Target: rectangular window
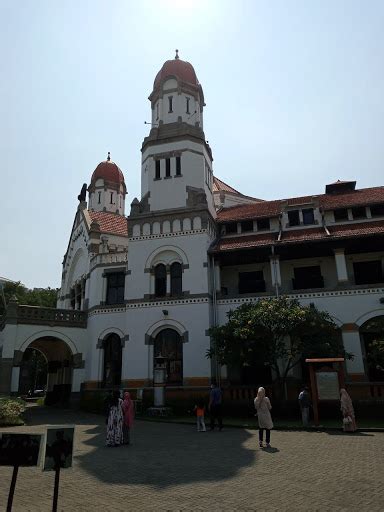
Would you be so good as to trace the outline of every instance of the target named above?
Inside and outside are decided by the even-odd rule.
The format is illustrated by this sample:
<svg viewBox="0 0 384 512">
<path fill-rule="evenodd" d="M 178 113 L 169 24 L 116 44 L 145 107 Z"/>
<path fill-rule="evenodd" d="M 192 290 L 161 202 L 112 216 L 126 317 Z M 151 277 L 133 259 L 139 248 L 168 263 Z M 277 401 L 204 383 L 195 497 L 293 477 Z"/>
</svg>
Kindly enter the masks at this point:
<svg viewBox="0 0 384 512">
<path fill-rule="evenodd" d="M 241 232 L 253 232 L 253 220 L 248 220 L 250 221 L 242 221 L 241 224 Z"/>
<path fill-rule="evenodd" d="M 235 222 L 231 223 L 229 223 L 225 224 L 225 233 L 228 234 L 237 233 L 237 223 Z"/>
<path fill-rule="evenodd" d="M 366 217 L 366 208 L 364 207 L 355 207 L 351 209 L 353 218 L 354 220 L 367 218 Z"/>
<path fill-rule="evenodd" d="M 381 216 L 384 216 L 384 204 L 379 204 L 375 205 L 371 205 L 370 207 L 371 215 L 373 217 Z"/>
<path fill-rule="evenodd" d="M 98 204 L 102 203 L 101 202 L 101 193 L 99 190 L 98 195 Z"/>
<path fill-rule="evenodd" d="M 380 259 L 375 261 L 357 262 L 353 263 L 355 282 L 356 285 L 365 284 L 373 284 L 380 283 L 384 282 L 382 266 Z"/>
<path fill-rule="evenodd" d="M 115 273 L 111 273 L 107 275 L 107 289 L 106 304 L 110 305 L 115 304 L 120 304 L 124 303 L 125 274 L 124 272 L 117 272 Z"/>
<path fill-rule="evenodd" d="M 293 288 L 295 290 L 305 289 L 312 288 L 324 288 L 324 280 L 321 274 L 321 266 L 308 266 L 306 267 L 302 267 L 294 268 Z"/>
<path fill-rule="evenodd" d="M 161 162 L 160 160 L 156 160 L 155 163 L 155 179 L 159 179 L 161 178 L 160 171 L 160 162 Z"/>
<path fill-rule="evenodd" d="M 190 98 L 186 97 L 186 113 L 189 114 L 190 114 L 189 108 L 190 104 Z"/>
<path fill-rule="evenodd" d="M 303 220 L 303 224 L 306 225 L 310 225 L 315 223 L 314 215 L 314 211 L 313 208 L 307 208 L 309 209 L 304 209 L 302 210 Z"/>
<path fill-rule="evenodd" d="M 181 156 L 177 156 L 176 159 L 176 176 L 181 176 Z"/>
<path fill-rule="evenodd" d="M 156 120 L 160 119 L 159 118 L 159 102 L 157 102 L 156 107 Z"/>
<path fill-rule="evenodd" d="M 266 219 L 258 219 L 257 222 L 257 230 L 259 231 L 266 230 L 270 230 L 270 222 L 269 218 L 264 218 Z"/>
<path fill-rule="evenodd" d="M 168 97 L 169 105 L 169 113 L 172 113 L 173 111 L 173 97 L 171 96 Z"/>
<path fill-rule="evenodd" d="M 171 175 L 171 163 L 170 158 L 167 158 L 166 161 L 166 172 L 165 176 L 168 177 L 172 176 Z"/>
<path fill-rule="evenodd" d="M 110 197 L 110 204 L 113 204 L 113 192 L 111 192 Z"/>
<path fill-rule="evenodd" d="M 255 271 L 251 272 L 243 272 L 239 273 L 239 294 L 251 293 L 260 292 L 265 292 L 266 288 L 265 287 L 265 283 L 263 273 L 263 271 Z"/>
<path fill-rule="evenodd" d="M 341 221 L 348 220 L 348 210 L 345 208 L 341 208 L 343 209 L 338 209 L 334 210 L 334 218 L 335 222 Z"/>
<path fill-rule="evenodd" d="M 288 211 L 289 226 L 296 226 L 300 225 L 300 223 L 299 210 L 290 210 L 292 211 Z"/>
</svg>

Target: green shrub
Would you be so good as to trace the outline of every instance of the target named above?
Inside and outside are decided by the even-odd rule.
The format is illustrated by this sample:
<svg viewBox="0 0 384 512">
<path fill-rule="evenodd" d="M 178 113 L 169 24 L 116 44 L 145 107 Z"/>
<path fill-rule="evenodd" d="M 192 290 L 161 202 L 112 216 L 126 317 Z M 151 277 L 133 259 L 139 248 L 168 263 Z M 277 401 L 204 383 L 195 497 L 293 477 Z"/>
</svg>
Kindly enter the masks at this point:
<svg viewBox="0 0 384 512">
<path fill-rule="evenodd" d="M 0 424 L 23 424 L 21 417 L 25 410 L 25 404 L 23 401 L 16 399 L 9 399 L 0 399 Z"/>
</svg>

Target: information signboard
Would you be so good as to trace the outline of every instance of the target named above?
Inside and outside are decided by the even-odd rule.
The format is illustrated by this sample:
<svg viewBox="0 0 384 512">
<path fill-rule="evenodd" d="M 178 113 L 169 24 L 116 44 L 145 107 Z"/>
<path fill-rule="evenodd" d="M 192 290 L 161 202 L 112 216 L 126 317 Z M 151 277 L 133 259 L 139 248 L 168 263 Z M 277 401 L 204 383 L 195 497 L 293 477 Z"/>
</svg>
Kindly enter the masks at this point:
<svg viewBox="0 0 384 512">
<path fill-rule="evenodd" d="M 316 374 L 316 380 L 318 395 L 318 400 L 337 400 L 340 398 L 339 385 L 338 372 L 334 371 L 317 371 Z"/>
</svg>

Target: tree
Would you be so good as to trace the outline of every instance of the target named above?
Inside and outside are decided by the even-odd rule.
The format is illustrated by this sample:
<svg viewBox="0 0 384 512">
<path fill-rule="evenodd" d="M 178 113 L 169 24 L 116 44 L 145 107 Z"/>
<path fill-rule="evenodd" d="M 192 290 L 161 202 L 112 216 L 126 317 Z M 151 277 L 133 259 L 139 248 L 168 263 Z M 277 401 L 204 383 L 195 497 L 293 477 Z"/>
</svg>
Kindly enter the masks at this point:
<svg viewBox="0 0 384 512">
<path fill-rule="evenodd" d="M 207 353 L 207 357 L 214 358 L 219 364 L 236 365 L 251 365 L 256 360 L 261 360 L 273 370 L 280 395 L 284 393 L 286 380 L 290 370 L 300 363 L 303 357 L 322 357 L 343 356 L 351 359 L 352 355 L 345 352 L 339 330 L 327 312 L 318 310 L 312 306 L 303 306 L 296 300 L 284 297 L 262 299 L 255 303 L 247 303 L 228 313 L 228 321 L 225 325 L 212 328 L 210 334 L 213 342 L 212 347 Z"/>
<path fill-rule="evenodd" d="M 19 282 L 15 283 L 5 283 L 3 286 L 4 297 L 7 305 L 13 296 L 15 296 L 20 304 L 27 305 L 31 305 L 43 307 L 56 307 L 58 289 L 46 288 L 37 288 L 29 289 Z M 0 298 L 0 316 L 5 313 L 4 301 Z"/>
</svg>

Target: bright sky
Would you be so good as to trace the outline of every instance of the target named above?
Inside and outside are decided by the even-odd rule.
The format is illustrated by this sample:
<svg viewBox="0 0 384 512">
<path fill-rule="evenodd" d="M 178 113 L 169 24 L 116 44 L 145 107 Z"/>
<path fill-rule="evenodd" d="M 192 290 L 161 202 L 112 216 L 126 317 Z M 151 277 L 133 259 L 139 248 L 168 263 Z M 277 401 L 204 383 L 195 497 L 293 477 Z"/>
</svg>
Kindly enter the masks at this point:
<svg viewBox="0 0 384 512">
<path fill-rule="evenodd" d="M 174 57 L 174 49 L 179 48 L 181 58 L 193 64 L 205 95 L 205 134 L 213 150 L 215 174 L 245 194 L 267 199 L 322 193 L 326 183 L 341 179 L 356 179 L 360 188 L 383 185 L 384 149 L 383 137 L 384 127 L 384 2 L 380 0 L 264 0 L 66 0 L 0 0 L 0 58 L 2 74 L 0 82 L 0 163 L 1 189 L 0 218 L 0 276 L 22 281 L 28 286 L 60 286 L 61 266 L 78 202 L 77 197 L 83 182 L 89 183 L 92 172 L 108 151 L 124 172 L 128 191 L 128 205 L 140 192 L 140 146 L 149 129 L 143 123 L 150 120 L 150 104 L 147 98 L 151 91 L 154 78 L 164 61 Z"/>
</svg>

